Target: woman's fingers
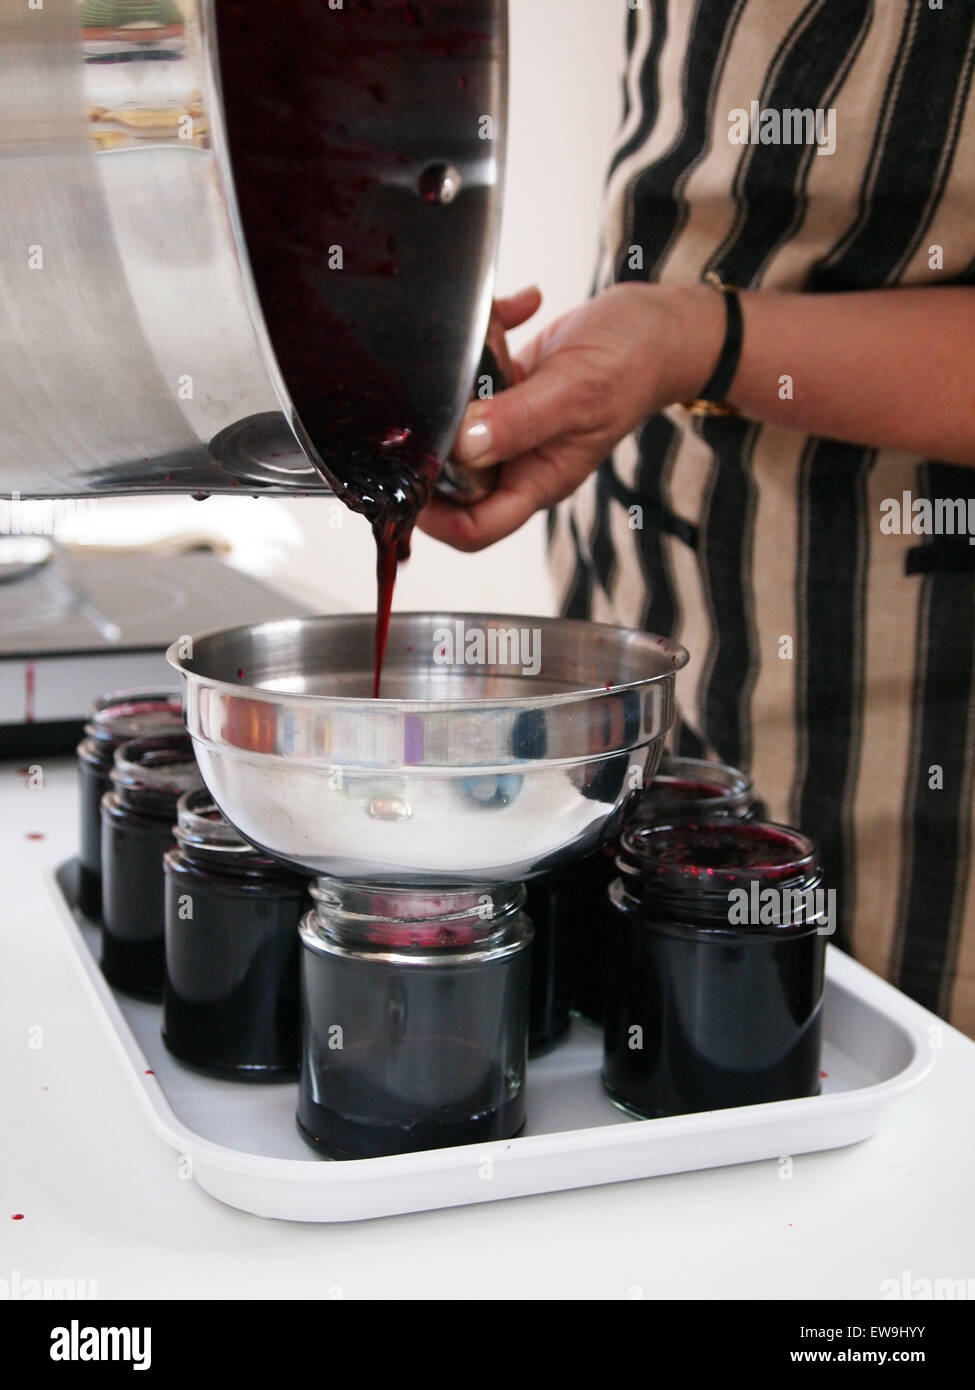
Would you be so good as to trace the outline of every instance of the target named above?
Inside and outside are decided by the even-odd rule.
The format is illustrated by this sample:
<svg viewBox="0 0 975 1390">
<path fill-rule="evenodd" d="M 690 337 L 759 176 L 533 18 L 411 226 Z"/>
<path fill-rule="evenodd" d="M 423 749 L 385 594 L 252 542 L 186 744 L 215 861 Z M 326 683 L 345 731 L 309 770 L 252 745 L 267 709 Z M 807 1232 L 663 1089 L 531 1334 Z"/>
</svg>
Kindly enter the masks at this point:
<svg viewBox="0 0 975 1390">
<path fill-rule="evenodd" d="M 480 469 L 501 461 L 515 459 L 564 434 L 575 406 L 577 391 L 570 376 L 556 365 L 543 363 L 530 376 L 492 398 L 473 402 L 466 410 L 451 456 L 464 465 Z"/>
<path fill-rule="evenodd" d="M 524 323 L 536 313 L 542 302 L 542 294 L 536 286 L 523 289 L 512 296 L 495 299 L 493 306 L 493 313 L 499 320 L 505 330 L 514 329 Z"/>
<path fill-rule="evenodd" d="M 460 506 L 434 497 L 420 515 L 417 526 L 425 533 L 463 552 L 476 552 L 513 533 L 531 516 L 536 508 L 528 497 L 518 492 L 504 491 L 499 487 L 488 499 L 472 506 Z"/>
<path fill-rule="evenodd" d="M 532 453 L 504 464 L 497 487 L 486 499 L 472 505 L 460 506 L 435 496 L 419 516 L 418 524 L 424 532 L 462 551 L 478 551 L 513 533 L 535 513 L 567 497 L 599 461 L 574 452 L 561 451 L 551 456 Z"/>
<path fill-rule="evenodd" d="M 683 380 L 664 370 L 674 356 L 675 332 L 683 323 L 662 287 L 630 284 L 614 287 L 546 326 L 524 350 L 514 369 L 525 378 L 490 398 L 469 403 L 451 454 L 457 464 L 474 471 L 501 464 L 498 486 L 485 500 L 459 509 L 434 501 L 421 518 L 422 529 L 457 548 L 475 551 L 511 533 L 537 511 L 567 497 L 633 427 L 667 402 L 682 399 Z M 494 326 L 518 324 L 538 306 L 537 290 L 527 290 L 495 304 Z"/>
</svg>

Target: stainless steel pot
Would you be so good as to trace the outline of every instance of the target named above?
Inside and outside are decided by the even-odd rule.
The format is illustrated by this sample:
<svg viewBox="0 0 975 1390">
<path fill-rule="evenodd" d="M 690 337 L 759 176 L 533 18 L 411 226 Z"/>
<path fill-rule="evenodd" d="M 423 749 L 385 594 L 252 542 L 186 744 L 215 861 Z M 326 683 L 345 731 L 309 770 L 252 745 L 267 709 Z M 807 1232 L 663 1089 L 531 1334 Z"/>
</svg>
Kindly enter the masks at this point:
<svg viewBox="0 0 975 1390">
<path fill-rule="evenodd" d="M 327 491 L 313 463 L 329 455 L 329 399 L 315 394 L 316 364 L 327 382 L 342 354 L 355 356 L 352 391 L 370 370 L 386 396 L 395 395 L 425 444 L 441 455 L 448 449 L 470 390 L 488 322 L 498 226 L 506 110 L 506 0 L 347 0 L 336 10 L 323 0 L 47 0 L 36 10 L 24 0 L 0 0 L 0 496 L 57 497 L 138 492 Z"/>
</svg>

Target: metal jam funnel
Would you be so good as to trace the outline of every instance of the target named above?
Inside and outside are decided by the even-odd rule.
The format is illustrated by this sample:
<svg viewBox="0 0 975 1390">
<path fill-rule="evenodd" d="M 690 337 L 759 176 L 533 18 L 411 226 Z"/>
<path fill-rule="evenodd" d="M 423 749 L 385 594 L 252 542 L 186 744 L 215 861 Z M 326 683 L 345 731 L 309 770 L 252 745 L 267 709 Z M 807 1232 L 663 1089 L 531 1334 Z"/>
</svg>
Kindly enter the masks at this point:
<svg viewBox="0 0 975 1390">
<path fill-rule="evenodd" d="M 628 793 L 652 779 L 674 711 L 674 675 L 688 660 L 682 646 L 645 632 L 579 621 L 476 614 L 406 613 L 392 616 L 383 673 L 384 698 L 371 699 L 374 617 L 360 615 L 288 620 L 216 631 L 172 647 L 167 658 L 185 679 L 185 716 L 204 781 L 226 818 L 253 844 L 307 871 L 346 880 L 403 885 L 512 882 L 547 871 L 596 845 L 617 826 Z"/>
</svg>

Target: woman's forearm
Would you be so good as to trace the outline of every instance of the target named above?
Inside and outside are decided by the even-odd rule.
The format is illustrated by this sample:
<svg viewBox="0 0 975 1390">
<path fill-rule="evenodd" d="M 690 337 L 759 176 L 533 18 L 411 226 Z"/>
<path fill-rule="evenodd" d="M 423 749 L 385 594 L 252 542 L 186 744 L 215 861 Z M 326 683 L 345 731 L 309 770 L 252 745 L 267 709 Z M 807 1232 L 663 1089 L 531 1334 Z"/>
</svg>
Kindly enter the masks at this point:
<svg viewBox="0 0 975 1390">
<path fill-rule="evenodd" d="M 747 418 L 873 447 L 916 453 L 962 464 L 975 465 L 975 288 L 947 286 L 828 294 L 806 294 L 766 291 L 741 292 L 745 339 L 740 361 L 727 401 Z M 688 344 L 698 329 L 713 343 L 715 290 L 696 285 L 676 292 L 684 308 L 680 340 Z M 700 372 L 699 359 L 689 369 Z"/>
<path fill-rule="evenodd" d="M 454 448 L 454 460 L 474 471 L 501 465 L 496 487 L 485 500 L 464 509 L 434 500 L 424 514 L 423 528 L 460 549 L 479 549 L 516 530 L 532 513 L 566 498 L 642 421 L 667 406 L 699 396 L 716 368 L 725 331 L 724 296 L 708 285 L 653 285 L 624 282 L 610 288 L 546 327 L 520 355 L 515 386 L 469 405 Z M 741 357 L 726 399 L 746 418 L 820 436 L 975 466 L 975 289 L 946 286 L 822 295 L 768 291 L 741 292 L 744 332 Z"/>
</svg>

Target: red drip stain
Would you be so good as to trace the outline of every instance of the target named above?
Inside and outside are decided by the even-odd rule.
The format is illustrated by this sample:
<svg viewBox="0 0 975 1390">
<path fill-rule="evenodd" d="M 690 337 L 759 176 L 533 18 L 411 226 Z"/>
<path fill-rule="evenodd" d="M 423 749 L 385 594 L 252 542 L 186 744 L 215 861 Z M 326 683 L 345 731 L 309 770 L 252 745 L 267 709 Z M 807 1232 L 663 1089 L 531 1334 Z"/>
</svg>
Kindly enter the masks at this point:
<svg viewBox="0 0 975 1390">
<path fill-rule="evenodd" d="M 151 1069 L 146 1069 L 144 1074 L 149 1075 L 151 1075 L 150 1076 L 155 1074 L 153 1070 Z"/>
<path fill-rule="evenodd" d="M 174 475 L 171 473 L 166 473 L 164 476 L 165 482 L 170 483 L 174 481 Z"/>
<path fill-rule="evenodd" d="M 238 668 L 237 673 L 237 679 L 244 680 L 245 672 L 244 668 Z"/>
<path fill-rule="evenodd" d="M 40 841 L 45 839 L 46 837 L 45 833 L 41 832 L 26 832 L 25 839 L 33 841 Z"/>
<path fill-rule="evenodd" d="M 822 1069 L 819 1074 L 821 1078 L 825 1079 L 828 1078 L 828 1073 Z"/>
<path fill-rule="evenodd" d="M 12 1214 L 11 1219 L 17 1221 L 24 1220 L 24 1213 L 15 1213 L 17 1214 Z"/>
<path fill-rule="evenodd" d="M 36 679 L 36 664 L 32 661 L 28 661 L 25 666 L 24 678 L 25 682 L 24 699 L 24 723 L 29 724 L 35 723 Z"/>
</svg>

